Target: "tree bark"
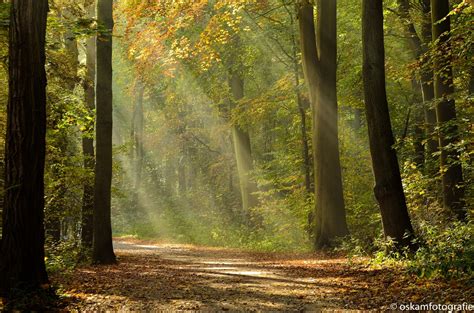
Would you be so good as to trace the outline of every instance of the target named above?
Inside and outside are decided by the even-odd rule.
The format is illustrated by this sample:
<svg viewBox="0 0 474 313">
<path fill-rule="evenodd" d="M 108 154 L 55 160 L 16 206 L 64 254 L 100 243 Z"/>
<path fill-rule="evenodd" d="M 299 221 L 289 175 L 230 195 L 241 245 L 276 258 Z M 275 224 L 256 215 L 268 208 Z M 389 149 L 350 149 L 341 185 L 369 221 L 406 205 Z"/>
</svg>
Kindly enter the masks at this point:
<svg viewBox="0 0 474 313">
<path fill-rule="evenodd" d="M 113 108 L 112 103 L 112 42 L 113 20 L 112 10 L 113 4 L 113 0 L 98 0 L 97 5 L 97 16 L 99 23 L 101 23 L 109 33 L 100 35 L 96 41 L 97 64 L 96 65 L 96 156 L 95 173 L 94 198 L 94 223 L 93 246 L 93 262 L 101 264 L 111 264 L 116 262 L 116 258 L 113 250 L 111 220 L 111 192 L 112 170 L 112 134 L 113 116 L 112 112 Z"/>
<path fill-rule="evenodd" d="M 433 41 L 437 44 L 437 48 L 441 53 L 435 57 L 434 66 L 435 70 L 434 83 L 435 98 L 437 99 L 436 112 L 439 131 L 439 145 L 441 152 L 440 161 L 442 182 L 443 200 L 443 204 L 444 208 L 453 212 L 461 220 L 466 220 L 466 213 L 464 199 L 464 185 L 462 169 L 459 159 L 459 153 L 452 146 L 459 142 L 459 134 L 456 122 L 456 113 L 455 102 L 452 97 L 454 92 L 452 67 L 450 57 L 450 46 L 449 42 L 450 36 L 450 17 L 448 16 L 450 9 L 448 0 L 431 0 L 432 22 L 432 29 Z"/>
<path fill-rule="evenodd" d="M 93 222 L 94 200 L 94 184 L 90 181 L 86 181 L 83 186 L 83 190 L 81 222 L 81 238 L 82 246 L 88 249 L 92 248 L 93 238 Z M 95 108 L 95 77 L 96 55 L 96 37 L 91 37 L 86 40 L 86 76 L 84 82 L 85 101 L 87 113 L 92 116 Z M 95 160 L 94 144 L 93 139 L 90 135 L 90 130 L 88 130 L 82 137 L 83 162 L 85 170 L 94 174 Z M 95 2 L 88 9 L 88 17 L 95 17 Z"/>
<path fill-rule="evenodd" d="M 299 20 L 304 72 L 309 91 L 313 117 L 313 135 L 315 187 L 315 220 L 312 225 L 314 236 L 314 247 L 318 248 L 330 245 L 333 239 L 347 235 L 348 233 L 343 195 L 341 170 L 339 154 L 338 122 L 336 80 L 337 60 L 337 39 L 336 0 L 318 0 L 318 22 L 317 37 L 315 32 L 313 6 L 306 0 L 299 5 Z"/>
<path fill-rule="evenodd" d="M 7 127 L 5 161 L 5 187 L 2 238 L 0 250 L 0 293 L 8 298 L 14 288 L 38 289 L 48 281 L 44 260 L 44 179 L 46 120 L 46 89 L 45 56 L 45 41 L 48 5 L 48 0 L 12 0 L 11 5 L 9 49 L 9 99 L 7 111 Z"/>
<path fill-rule="evenodd" d="M 398 247 L 411 245 L 411 236 L 405 237 L 406 233 L 413 233 L 404 195 L 396 152 L 393 147 L 394 142 L 386 94 L 385 75 L 385 59 L 383 25 L 383 9 L 382 0 L 363 0 L 362 32 L 363 36 L 363 71 L 365 104 L 373 169 L 376 184 L 374 188 L 375 195 L 380 207 L 385 236 L 393 239 Z"/>
<path fill-rule="evenodd" d="M 237 169 L 239 179 L 241 195 L 243 215 L 245 216 L 249 213 L 249 209 L 256 206 L 258 202 L 254 193 L 258 190 L 255 183 L 250 177 L 250 173 L 253 169 L 253 165 L 250 138 L 248 132 L 243 129 L 238 125 L 232 125 L 232 135 L 236 159 Z M 231 72 L 229 84 L 231 88 L 233 99 L 232 103 L 235 107 L 235 102 L 243 98 L 244 96 L 244 82 L 237 72 Z"/>
</svg>

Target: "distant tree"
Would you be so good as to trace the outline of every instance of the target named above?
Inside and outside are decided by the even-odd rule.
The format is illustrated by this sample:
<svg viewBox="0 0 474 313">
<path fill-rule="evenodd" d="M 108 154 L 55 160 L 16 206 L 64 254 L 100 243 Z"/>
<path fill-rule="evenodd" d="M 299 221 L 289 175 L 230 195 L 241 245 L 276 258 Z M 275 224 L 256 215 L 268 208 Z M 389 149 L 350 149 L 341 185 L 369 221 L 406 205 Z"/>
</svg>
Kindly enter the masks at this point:
<svg viewBox="0 0 474 313">
<path fill-rule="evenodd" d="M 44 259 L 44 175 L 46 124 L 46 89 L 45 56 L 45 40 L 48 6 L 48 0 L 12 0 L 11 5 L 9 51 L 9 99 L 7 111 L 7 127 L 5 161 L 5 186 L 2 240 L 0 250 L 0 290 L 3 295 L 9 296 L 14 288 L 22 290 L 37 289 L 48 282 Z"/>
<path fill-rule="evenodd" d="M 440 158 L 443 198 L 443 206 L 456 214 L 458 218 L 462 220 L 466 218 L 466 213 L 464 199 L 464 185 L 462 169 L 459 159 L 459 152 L 453 147 L 459 140 L 459 135 L 458 128 L 456 124 L 456 111 L 455 102 L 453 98 L 454 89 L 453 82 L 453 75 L 450 52 L 450 15 L 449 17 L 450 8 L 448 0 L 431 0 L 432 28 L 433 40 L 439 53 L 436 53 L 434 60 L 435 75 L 434 78 L 434 87 L 435 97 L 437 101 L 436 110 L 437 121 L 439 130 L 439 148 L 441 151 Z"/>
<path fill-rule="evenodd" d="M 111 220 L 111 192 L 112 170 L 112 129 L 113 119 L 112 112 L 113 108 L 112 101 L 112 32 L 114 24 L 113 19 L 113 0 L 98 0 L 97 5 L 97 17 L 98 21 L 107 31 L 99 35 L 96 42 L 97 63 L 96 66 L 96 152 L 95 175 L 94 198 L 94 213 L 93 252 L 93 262 L 101 264 L 111 264 L 116 262 L 116 258 L 113 250 Z"/>
<path fill-rule="evenodd" d="M 374 188 L 375 195 L 380 207 L 385 235 L 393 239 L 399 247 L 411 245 L 411 236 L 404 235 L 413 233 L 412 227 L 406 204 L 396 152 L 393 147 L 394 143 L 386 93 L 385 74 L 385 58 L 383 24 L 383 0 L 363 0 L 362 28 L 363 36 L 362 42 L 363 46 L 363 71 L 365 104 L 373 169 L 376 184 Z"/>
<path fill-rule="evenodd" d="M 315 32 L 313 6 L 309 1 L 303 0 L 299 6 L 299 21 L 304 73 L 310 96 L 313 118 L 313 137 L 315 176 L 315 218 L 314 223 L 315 247 L 321 247 L 329 245 L 332 239 L 343 236 L 348 235 L 342 185 L 342 178 L 339 152 L 337 99 L 336 84 L 337 56 L 336 0 L 321 0 L 317 2 L 318 16 L 317 36 Z"/>
<path fill-rule="evenodd" d="M 138 192 L 141 183 L 143 167 L 144 157 L 143 137 L 144 133 L 144 115 L 143 104 L 145 88 L 142 81 L 137 80 L 135 88 L 135 92 L 136 96 L 133 111 L 131 133 L 131 139 L 133 143 L 132 160 L 133 164 L 132 165 L 135 177 L 134 178 L 134 186 L 135 192 Z"/>
<path fill-rule="evenodd" d="M 256 183 L 251 179 L 250 174 L 253 169 L 253 163 L 250 138 L 249 133 L 239 125 L 234 124 L 232 127 L 232 136 L 240 186 L 241 194 L 243 215 L 248 214 L 249 209 L 257 205 L 257 199 L 254 193 L 257 191 Z M 231 71 L 229 78 L 229 85 L 231 90 L 232 96 L 231 102 L 233 107 L 235 107 L 236 103 L 244 97 L 244 81 L 239 73 L 235 71 Z"/>
</svg>

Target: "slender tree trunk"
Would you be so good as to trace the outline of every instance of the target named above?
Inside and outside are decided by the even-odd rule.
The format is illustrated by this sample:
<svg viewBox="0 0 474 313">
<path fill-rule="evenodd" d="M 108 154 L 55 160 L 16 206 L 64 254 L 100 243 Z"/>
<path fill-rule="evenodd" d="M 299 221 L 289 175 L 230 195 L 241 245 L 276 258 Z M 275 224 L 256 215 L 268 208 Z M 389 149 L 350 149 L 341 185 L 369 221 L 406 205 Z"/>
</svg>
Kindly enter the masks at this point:
<svg viewBox="0 0 474 313">
<path fill-rule="evenodd" d="M 412 52 L 414 59 L 419 60 L 422 56 L 426 49 L 425 48 L 422 41 L 419 36 L 411 19 L 410 12 L 410 4 L 408 0 L 398 0 L 399 10 L 399 15 L 404 26 L 405 31 L 405 35 L 408 39 L 409 48 Z M 418 110 L 415 106 L 411 112 L 414 112 L 415 118 L 415 135 L 414 139 L 415 151 L 415 156 L 414 160 L 418 167 L 422 168 L 424 164 L 424 147 L 422 143 L 423 139 L 423 133 L 420 127 L 419 121 L 422 116 L 424 111 Z M 423 79 L 421 84 L 417 83 L 416 79 L 412 78 L 412 89 L 414 95 L 421 93 L 423 95 L 422 89 Z M 413 97 L 413 105 L 418 104 L 417 97 Z"/>
<path fill-rule="evenodd" d="M 301 119 L 300 128 L 302 149 L 303 167 L 303 172 L 305 180 L 305 189 L 308 194 L 312 193 L 315 190 L 312 188 L 311 175 L 311 164 L 307 131 L 306 109 L 305 105 L 304 100 L 299 89 L 300 85 L 300 67 L 298 63 L 298 49 L 295 36 L 292 32 L 291 39 L 292 37 L 293 53 L 293 67 L 295 78 L 295 91 L 297 100 L 298 110 Z"/>
<path fill-rule="evenodd" d="M 182 155 L 178 163 L 178 187 L 179 193 L 182 197 L 183 196 L 186 194 L 187 187 L 186 182 L 186 170 L 184 158 Z"/>
<path fill-rule="evenodd" d="M 458 218 L 462 220 L 466 219 L 466 213 L 464 199 L 464 185 L 462 169 L 459 159 L 459 153 L 451 146 L 456 144 L 459 140 L 459 134 L 456 122 L 456 113 L 455 102 L 452 97 L 454 92 L 452 67 L 450 57 L 450 47 L 449 43 L 450 35 L 450 17 L 448 16 L 450 9 L 448 0 L 431 0 L 432 18 L 432 27 L 433 41 L 437 42 L 438 51 L 441 51 L 440 55 L 435 57 L 434 65 L 435 71 L 434 81 L 435 95 L 437 101 L 436 112 L 439 131 L 439 145 L 441 152 L 440 160 L 442 181 L 443 201 L 443 206 L 447 209 L 455 213 Z"/>
<path fill-rule="evenodd" d="M 245 217 L 249 213 L 249 209 L 257 205 L 257 199 L 254 194 L 257 190 L 256 183 L 250 178 L 250 173 L 253 169 L 253 165 L 251 149 L 250 137 L 247 131 L 243 130 L 239 125 L 232 125 L 232 135 L 236 160 L 241 193 L 243 213 Z M 230 84 L 233 97 L 233 104 L 244 97 L 244 81 L 236 72 L 231 73 L 229 84 Z"/>
<path fill-rule="evenodd" d="M 133 161 L 134 181 L 134 186 L 135 192 L 138 192 L 141 184 L 144 156 L 143 140 L 144 130 L 144 113 L 143 109 L 144 87 L 141 82 L 137 82 L 136 91 L 136 98 L 133 115 L 132 128 L 132 137 L 133 145 L 134 149 L 132 163 Z"/>
<path fill-rule="evenodd" d="M 431 20 L 429 15 L 430 11 L 430 7 L 429 0 L 421 0 L 420 5 L 422 9 L 421 12 L 423 15 L 421 27 L 421 39 L 418 34 L 410 15 L 410 4 L 409 0 L 398 0 L 399 9 L 398 11 L 405 29 L 405 34 L 408 39 L 409 46 L 415 59 L 425 62 L 422 58 L 424 53 L 427 51 L 427 45 L 431 40 Z M 432 70 L 427 67 L 426 64 L 422 64 L 420 84 L 424 105 L 425 133 L 427 140 L 427 152 L 429 157 L 438 150 L 438 143 L 435 137 L 433 136 L 436 124 L 436 112 L 432 106 L 432 102 L 434 98 L 433 75 Z"/>
<path fill-rule="evenodd" d="M 355 108 L 353 109 L 354 113 L 354 117 L 352 125 L 354 130 L 358 131 L 361 129 L 362 125 L 362 121 L 363 109 L 357 108 Z"/>
<path fill-rule="evenodd" d="M 313 6 L 307 1 L 303 1 L 298 9 L 304 71 L 309 90 L 313 116 L 313 137 L 315 176 L 315 221 L 313 221 L 316 248 L 328 246 L 334 238 L 344 236 L 348 234 L 342 187 L 342 179 L 339 152 L 337 101 L 336 83 L 337 57 L 336 0 L 319 0 L 318 5 L 318 22 L 317 37 L 315 32 Z"/>
<path fill-rule="evenodd" d="M 388 107 L 385 82 L 385 67 L 383 21 L 383 9 L 382 0 L 363 0 L 363 14 L 362 19 L 363 31 L 363 69 L 365 104 L 373 169 L 376 183 L 374 191 L 380 207 L 385 235 L 393 239 L 399 247 L 404 246 L 410 246 L 411 236 L 405 237 L 406 233 L 413 233 L 404 195 L 396 152 L 393 147 L 394 141 Z"/>
<path fill-rule="evenodd" d="M 46 124 L 46 89 L 45 56 L 45 41 L 48 0 L 11 0 L 11 11 L 9 47 L 9 99 L 7 111 L 7 118 L 5 186 L 2 238 L 0 250 L 0 294 L 9 297 L 14 288 L 38 289 L 48 281 L 44 260 L 44 176 Z"/>
<path fill-rule="evenodd" d="M 423 169 L 425 162 L 425 148 L 423 142 L 425 134 L 423 126 L 424 122 L 423 118 L 424 118 L 423 111 L 417 105 L 414 109 L 415 113 L 414 124 L 414 137 L 413 141 L 414 151 L 414 162 L 419 169 Z M 423 101 L 420 99 L 421 89 L 421 85 L 414 77 L 412 80 L 412 88 L 414 93 L 413 100 L 412 100 L 414 104 L 419 104 Z"/>
<path fill-rule="evenodd" d="M 437 135 L 435 135 L 435 129 L 437 121 L 436 115 L 436 111 L 433 105 L 433 101 L 435 97 L 434 90 L 432 67 L 422 63 L 423 67 L 421 71 L 421 84 L 423 100 L 425 106 L 424 110 L 425 120 L 425 130 L 427 141 L 427 156 L 426 160 L 430 159 L 434 153 L 438 151 L 438 142 Z M 432 38 L 430 11 L 431 12 L 430 0 L 422 0 L 422 13 L 423 15 L 421 29 L 421 35 L 425 46 L 430 43 Z"/>
<path fill-rule="evenodd" d="M 112 105 L 112 38 L 111 33 L 113 29 L 113 18 L 112 14 L 113 0 L 98 0 L 97 5 L 97 16 L 98 20 L 110 33 L 101 35 L 96 42 L 97 63 L 96 68 L 96 152 L 95 174 L 94 199 L 94 222 L 93 245 L 93 259 L 95 263 L 104 264 L 111 264 L 116 262 L 112 241 L 111 214 L 111 192 L 112 170 L 112 126 L 113 122 Z"/>
<path fill-rule="evenodd" d="M 164 176 L 166 179 L 166 190 L 168 195 L 170 196 L 174 196 L 176 195 L 177 183 L 177 175 L 176 173 L 177 171 L 175 167 L 175 162 L 172 162 L 175 160 L 167 159 L 164 166 L 165 168 L 164 172 Z"/>
<path fill-rule="evenodd" d="M 470 80 L 469 82 L 468 91 L 470 95 L 473 95 L 474 93 L 474 66 L 471 70 Z"/>
<path fill-rule="evenodd" d="M 85 181 L 83 188 L 81 224 L 81 236 L 82 246 L 85 248 L 92 248 L 93 238 L 93 222 L 94 200 L 94 186 L 92 181 Z M 96 55 L 96 37 L 89 37 L 86 42 L 86 77 L 84 81 L 85 102 L 87 111 L 88 114 L 92 116 L 95 108 L 95 77 Z M 84 162 L 84 169 L 94 175 L 95 160 L 94 145 L 93 139 L 91 136 L 91 130 L 88 130 L 82 137 L 82 146 Z M 88 16 L 93 18 L 95 15 L 95 4 L 92 4 L 89 9 Z"/>
</svg>

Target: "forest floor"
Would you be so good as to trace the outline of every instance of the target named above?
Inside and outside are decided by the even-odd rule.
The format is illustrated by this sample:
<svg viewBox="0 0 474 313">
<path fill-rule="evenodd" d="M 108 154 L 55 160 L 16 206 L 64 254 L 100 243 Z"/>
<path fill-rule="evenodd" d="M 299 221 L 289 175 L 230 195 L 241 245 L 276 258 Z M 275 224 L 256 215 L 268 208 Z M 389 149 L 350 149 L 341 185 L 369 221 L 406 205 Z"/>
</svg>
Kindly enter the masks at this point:
<svg viewBox="0 0 474 313">
<path fill-rule="evenodd" d="M 78 268 L 68 275 L 53 275 L 52 280 L 66 298 L 66 310 L 90 311 L 185 310 L 249 310 L 310 311 L 322 309 L 395 309 L 391 304 L 428 303 L 458 303 L 473 302 L 474 290 L 463 282 L 426 280 L 411 276 L 393 268 L 374 269 L 364 264 L 363 260 L 348 262 L 348 258 L 315 254 L 250 253 L 231 249 L 200 247 L 191 245 L 157 244 L 145 241 L 118 239 L 114 244 L 119 263 L 112 266 L 86 266 Z"/>
</svg>

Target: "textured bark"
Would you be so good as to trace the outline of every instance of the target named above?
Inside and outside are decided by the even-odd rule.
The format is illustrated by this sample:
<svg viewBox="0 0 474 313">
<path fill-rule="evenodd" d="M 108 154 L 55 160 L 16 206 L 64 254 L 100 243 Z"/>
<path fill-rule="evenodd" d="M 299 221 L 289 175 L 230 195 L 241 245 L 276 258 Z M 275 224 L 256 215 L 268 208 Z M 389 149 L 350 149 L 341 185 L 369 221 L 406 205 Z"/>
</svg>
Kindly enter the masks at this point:
<svg viewBox="0 0 474 313">
<path fill-rule="evenodd" d="M 385 60 L 383 26 L 383 11 L 382 0 L 363 0 L 362 30 L 363 34 L 363 70 L 365 103 L 373 170 L 376 183 L 374 190 L 381 212 L 384 231 L 385 235 L 395 240 L 398 246 L 409 246 L 411 237 L 405 237 L 405 233 L 412 233 L 413 231 L 406 204 L 396 152 L 393 148 L 394 141 L 388 107 L 385 82 L 385 70 L 384 66 Z"/>
<path fill-rule="evenodd" d="M 93 238 L 93 222 L 94 200 L 94 186 L 92 181 L 86 181 L 83 186 L 83 190 L 81 222 L 81 238 L 82 246 L 86 248 L 92 248 Z M 95 37 L 89 37 L 86 42 L 86 77 L 84 81 L 85 102 L 87 111 L 88 114 L 92 116 L 95 108 L 95 78 L 96 52 Z M 84 134 L 82 138 L 83 161 L 84 167 L 89 172 L 94 173 L 95 161 L 94 143 L 89 134 Z M 93 4 L 88 9 L 88 17 L 95 17 L 95 5 Z"/>
<path fill-rule="evenodd" d="M 454 212 L 459 219 L 464 220 L 466 217 L 464 198 L 463 176 L 461 164 L 459 162 L 459 153 L 450 147 L 459 141 L 459 134 L 456 122 L 456 113 L 455 102 L 452 96 L 454 92 L 452 68 L 449 51 L 450 47 L 449 45 L 450 17 L 448 16 L 450 9 L 448 0 L 431 0 L 432 18 L 432 26 L 433 42 L 437 40 L 438 49 L 444 49 L 440 55 L 436 58 L 434 63 L 435 73 L 434 80 L 435 96 L 437 100 L 436 111 L 437 121 L 439 128 L 439 145 L 441 152 L 440 161 L 442 181 L 443 201 L 443 207 Z"/>
<path fill-rule="evenodd" d="M 46 89 L 45 56 L 45 40 L 48 0 L 13 0 L 10 24 L 9 55 L 9 99 L 7 111 L 7 127 L 5 161 L 5 186 L 2 239 L 0 250 L 0 293 L 8 297 L 13 288 L 36 289 L 48 282 L 44 259 L 44 177 L 46 122 Z"/>
<path fill-rule="evenodd" d="M 314 244 L 316 248 L 328 246 L 334 238 L 348 235 L 343 195 L 341 171 L 339 153 L 338 122 L 336 82 L 337 58 L 336 1 L 332 0 L 319 0 L 318 5 L 318 20 L 317 37 L 315 32 L 313 6 L 306 1 L 302 2 L 298 10 L 304 72 L 309 91 L 313 117 L 313 137 L 315 177 L 315 219 L 313 223 L 315 239 Z"/>
<path fill-rule="evenodd" d="M 256 206 L 258 202 L 256 197 L 254 194 L 257 190 L 256 183 L 250 178 L 250 173 L 253 169 L 253 163 L 252 159 L 250 137 L 248 133 L 238 125 L 232 125 L 232 135 L 237 166 L 241 195 L 243 214 L 246 215 L 249 213 L 249 209 Z M 233 104 L 244 97 L 244 81 L 236 72 L 231 73 L 229 83 L 233 97 Z"/>
<path fill-rule="evenodd" d="M 96 65 L 96 151 L 94 201 L 93 262 L 101 264 L 109 264 L 117 262 L 113 249 L 112 240 L 111 215 L 111 191 L 112 169 L 112 127 L 113 121 L 112 108 L 112 38 L 111 33 L 113 29 L 112 0 L 98 0 L 97 5 L 97 19 L 110 33 L 101 35 L 96 41 L 97 64 Z"/>
</svg>

